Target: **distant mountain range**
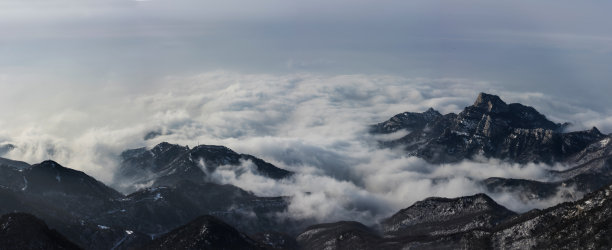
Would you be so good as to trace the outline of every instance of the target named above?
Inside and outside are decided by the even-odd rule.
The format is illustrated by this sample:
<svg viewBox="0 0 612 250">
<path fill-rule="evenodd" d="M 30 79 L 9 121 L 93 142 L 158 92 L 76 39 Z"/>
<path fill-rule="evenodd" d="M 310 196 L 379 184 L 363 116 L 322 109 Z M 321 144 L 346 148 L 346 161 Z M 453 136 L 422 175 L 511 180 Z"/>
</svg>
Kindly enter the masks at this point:
<svg viewBox="0 0 612 250">
<path fill-rule="evenodd" d="M 313 221 L 278 216 L 288 209 L 291 197 L 259 197 L 250 192 L 231 185 L 222 185 L 211 182 L 209 174 L 221 166 L 241 166 L 247 164 L 257 175 L 275 180 L 291 178 L 294 174 L 254 156 L 237 153 L 223 146 L 200 145 L 193 148 L 163 142 L 152 148 L 131 149 L 122 153 L 118 173 L 112 184 L 118 191 L 81 172 L 47 161 L 33 165 L 0 157 L 0 215 L 0 249 L 336 249 L 538 249 L 567 248 L 610 249 L 612 245 L 612 182 L 610 137 L 595 128 L 577 132 L 565 132 L 567 125 L 552 122 L 534 109 L 520 104 L 506 104 L 497 96 L 481 93 L 473 105 L 465 108 L 461 113 L 443 115 L 432 109 L 419 113 L 401 113 L 384 122 L 371 126 L 371 134 L 402 133 L 402 138 L 380 142 L 381 147 L 400 147 L 409 155 L 420 157 L 433 164 L 450 163 L 482 157 L 494 158 L 518 164 L 533 163 L 551 164 L 562 163 L 572 167 L 564 171 L 549 171 L 552 183 L 521 179 L 487 178 L 480 183 L 493 193 L 511 193 L 529 199 L 542 199 L 557 194 L 562 187 L 572 186 L 581 192 L 590 193 L 577 201 L 562 203 L 550 208 L 518 214 L 500 205 L 485 194 L 454 198 L 431 197 L 415 203 L 372 226 L 352 221 L 345 221 L 317 224 Z"/>
</svg>

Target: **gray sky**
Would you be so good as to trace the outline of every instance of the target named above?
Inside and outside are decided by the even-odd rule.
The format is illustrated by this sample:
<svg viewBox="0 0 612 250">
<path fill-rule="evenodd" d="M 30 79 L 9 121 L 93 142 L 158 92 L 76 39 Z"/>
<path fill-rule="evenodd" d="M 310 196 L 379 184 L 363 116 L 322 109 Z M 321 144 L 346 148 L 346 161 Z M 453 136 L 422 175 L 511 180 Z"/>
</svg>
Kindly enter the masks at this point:
<svg viewBox="0 0 612 250">
<path fill-rule="evenodd" d="M 544 92 L 561 98 L 576 97 L 584 104 L 600 110 L 612 103 L 605 98 L 612 90 L 612 72 L 608 69 L 612 62 L 612 32 L 609 28 L 611 3 L 600 1 L 453 1 L 286 1 L 276 0 L 254 1 L 165 1 L 161 0 L 141 1 L 116 0 L 104 1 L 79 0 L 31 1 L 5 0 L 0 3 L 0 73 L 4 75 L 34 74 L 49 82 L 73 81 L 82 84 L 105 84 L 118 81 L 125 86 L 141 86 L 167 75 L 198 73 L 216 70 L 227 70 L 248 73 L 274 73 L 315 72 L 327 74 L 387 74 L 411 77 L 454 77 L 495 82 L 511 90 Z M 16 80 L 9 84 L 22 84 Z"/>
</svg>

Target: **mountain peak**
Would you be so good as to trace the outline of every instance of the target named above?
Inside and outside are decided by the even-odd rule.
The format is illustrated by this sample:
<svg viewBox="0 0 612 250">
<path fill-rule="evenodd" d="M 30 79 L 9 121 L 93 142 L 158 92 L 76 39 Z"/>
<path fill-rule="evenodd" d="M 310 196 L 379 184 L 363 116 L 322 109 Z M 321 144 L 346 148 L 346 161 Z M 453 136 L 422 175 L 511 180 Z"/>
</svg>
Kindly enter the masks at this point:
<svg viewBox="0 0 612 250">
<path fill-rule="evenodd" d="M 434 119 L 434 118 L 442 115 L 436 110 L 430 107 L 430 108 L 426 110 L 426 111 L 421 114 L 423 114 L 425 119 L 429 121 Z"/>
<path fill-rule="evenodd" d="M 440 113 L 438 112 L 434 109 L 431 107 L 427 109 L 424 113 Z"/>
<path fill-rule="evenodd" d="M 486 110 L 489 112 L 503 112 L 508 110 L 508 106 L 504 101 L 503 102 L 499 96 L 485 93 L 481 92 L 478 96 L 476 100 L 473 105 L 475 107 L 481 108 Z"/>
<path fill-rule="evenodd" d="M 41 161 L 40 165 L 45 166 L 54 167 L 58 167 L 56 166 L 63 167 L 60 164 L 52 160 L 46 160 L 42 162 Z"/>
<path fill-rule="evenodd" d="M 501 221 L 515 215 L 515 213 L 498 204 L 485 194 L 480 193 L 476 195 L 454 198 L 431 197 L 415 203 L 411 206 L 400 211 L 382 222 L 383 230 L 385 233 L 395 235 L 434 235 L 442 233 L 453 233 L 465 231 L 480 227 L 485 228 L 491 228 Z M 475 213 L 481 215 L 476 218 L 472 218 Z M 445 221 L 453 223 L 441 224 Z"/>
<path fill-rule="evenodd" d="M 182 148 L 187 149 L 186 145 L 185 147 L 178 144 L 172 144 L 168 142 L 161 142 L 152 148 L 152 152 L 153 151 L 157 153 L 162 153 L 171 149 L 180 148 Z"/>
</svg>

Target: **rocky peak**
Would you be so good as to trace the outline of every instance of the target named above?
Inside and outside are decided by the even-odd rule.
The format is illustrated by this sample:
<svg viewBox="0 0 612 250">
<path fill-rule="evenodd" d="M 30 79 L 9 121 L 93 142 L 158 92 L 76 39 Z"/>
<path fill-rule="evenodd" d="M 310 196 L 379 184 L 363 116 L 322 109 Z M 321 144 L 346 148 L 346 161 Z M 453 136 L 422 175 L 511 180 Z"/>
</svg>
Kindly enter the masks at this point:
<svg viewBox="0 0 612 250">
<path fill-rule="evenodd" d="M 486 110 L 487 112 L 498 113 L 504 112 L 508 111 L 508 105 L 503 101 L 502 101 L 500 97 L 496 95 L 493 95 L 481 92 L 472 106 L 477 107 Z"/>
<path fill-rule="evenodd" d="M 402 129 L 411 130 L 418 130 L 424 128 L 427 124 L 432 122 L 443 116 L 440 113 L 432 108 L 430 108 L 426 111 L 421 113 L 407 112 L 402 113 L 394 116 L 387 121 L 375 125 L 370 128 L 372 133 L 390 133 L 395 132 Z"/>
<path fill-rule="evenodd" d="M 169 152 L 171 153 L 184 152 L 188 151 L 188 147 L 184 146 L 181 146 L 177 144 L 171 144 L 167 142 L 162 142 L 157 145 L 151 149 L 151 152 L 156 155 L 160 155 Z"/>
<path fill-rule="evenodd" d="M 593 127 L 589 130 L 590 135 L 591 134 L 600 136 L 598 135 L 604 135 L 600 132 L 599 128 L 598 130 L 595 126 Z"/>
<path fill-rule="evenodd" d="M 433 117 L 441 116 L 441 114 L 437 111 L 431 107 L 424 112 L 422 114 L 426 117 L 432 118 Z"/>
<path fill-rule="evenodd" d="M 498 204 L 485 194 L 475 194 L 477 195 L 455 198 L 447 198 L 433 197 L 420 201 L 409 207 L 401 210 L 391 217 L 382 222 L 383 230 L 385 233 L 395 235 L 434 235 L 444 233 L 450 233 L 463 231 L 476 228 L 490 228 L 505 219 L 516 214 Z M 441 222 L 447 222 L 443 227 Z"/>
<path fill-rule="evenodd" d="M 497 96 L 485 93 L 480 93 L 473 105 L 467 107 L 457 115 L 451 114 L 442 115 L 431 108 L 425 112 L 419 113 L 406 112 L 395 115 L 390 119 L 372 126 L 370 132 L 376 134 L 387 134 L 402 130 L 409 132 L 399 139 L 380 141 L 381 145 L 387 147 L 403 147 L 409 154 L 423 158 L 432 163 L 443 163 L 456 162 L 473 157 L 480 154 L 486 157 L 502 159 L 520 163 L 535 162 L 544 162 L 550 164 L 566 160 L 569 156 L 578 152 L 588 145 L 601 139 L 603 135 L 595 128 L 586 131 L 567 133 L 562 132 L 568 124 L 559 124 L 549 120 L 534 108 L 517 103 L 507 104 Z"/>
<path fill-rule="evenodd" d="M 134 149 L 125 151 L 121 154 L 122 162 L 118 174 L 115 175 L 114 185 L 120 188 L 125 192 L 131 192 L 136 191 L 135 187 L 143 184 L 152 185 L 153 187 L 162 186 L 172 186 L 182 180 L 189 180 L 198 183 L 207 181 L 205 178 L 208 172 L 215 171 L 217 167 L 227 165 L 237 166 L 246 161 L 250 161 L 254 164 L 258 174 L 272 178 L 278 179 L 290 176 L 291 172 L 279 168 L 263 160 L 253 156 L 244 154 L 240 154 L 224 146 L 208 145 L 199 145 L 191 149 L 189 147 L 163 142 L 148 150 L 146 148 Z M 202 170 L 202 167 L 206 167 L 206 171 Z M 127 186 L 126 183 L 132 183 Z"/>
<path fill-rule="evenodd" d="M 56 169 L 63 169 L 65 168 L 58 163 L 52 160 L 45 160 L 39 164 L 38 163 L 39 167 L 46 167 Z"/>
</svg>

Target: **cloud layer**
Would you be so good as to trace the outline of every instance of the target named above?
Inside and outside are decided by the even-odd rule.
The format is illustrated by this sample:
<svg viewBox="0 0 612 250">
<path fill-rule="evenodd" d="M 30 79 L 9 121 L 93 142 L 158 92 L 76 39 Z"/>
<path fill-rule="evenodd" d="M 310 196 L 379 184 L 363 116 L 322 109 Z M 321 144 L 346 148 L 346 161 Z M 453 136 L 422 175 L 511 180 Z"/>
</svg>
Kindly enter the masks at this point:
<svg viewBox="0 0 612 250">
<path fill-rule="evenodd" d="M 17 147 L 4 156 L 33 163 L 52 158 L 69 167 L 82 170 L 108 183 L 112 178 L 119 153 L 125 149 L 153 145 L 163 141 L 185 145 L 208 144 L 225 145 L 238 152 L 251 154 L 297 173 L 294 178 L 277 182 L 253 174 L 251 163 L 245 162 L 239 167 L 224 166 L 209 176 L 213 181 L 232 184 L 265 196 L 289 195 L 294 197 L 288 215 L 325 221 L 340 220 L 357 220 L 370 224 L 419 200 L 432 196 L 454 197 L 484 192 L 478 181 L 490 177 L 526 178 L 546 181 L 546 169 L 566 167 L 531 164 L 520 166 L 487 159 L 446 165 L 431 165 L 418 158 L 408 157 L 399 151 L 376 148 L 376 140 L 381 139 L 367 134 L 367 126 L 387 119 L 397 113 L 406 111 L 421 112 L 432 107 L 444 113 L 461 111 L 464 106 L 470 105 L 480 91 L 497 94 L 507 101 L 532 105 L 556 122 L 573 121 L 576 130 L 596 125 L 604 131 L 612 131 L 612 121 L 601 118 L 604 114 L 570 104 L 541 93 L 525 93 L 509 91 L 494 84 L 466 79 L 412 79 L 389 75 L 253 74 L 216 71 L 197 75 L 168 77 L 137 91 L 115 88 L 97 90 L 95 86 L 80 91 L 97 92 L 98 98 L 89 100 L 69 94 L 65 95 L 68 100 L 41 102 L 42 110 L 38 105 L 24 106 L 12 118 L 5 115 L 0 132 L 0 144 L 12 143 Z M 522 211 L 530 208 L 550 206 L 561 199 L 523 203 L 516 196 L 493 194 L 496 200 L 511 209 Z M 151 130 L 162 134 L 150 140 L 143 139 Z M 37 93 L 54 92 L 53 88 L 41 86 Z"/>
</svg>

